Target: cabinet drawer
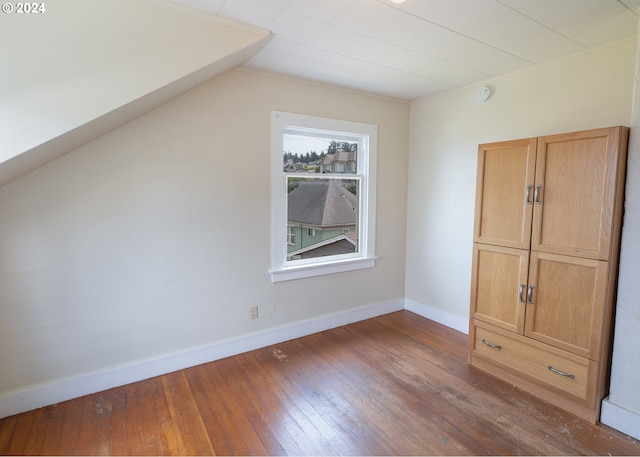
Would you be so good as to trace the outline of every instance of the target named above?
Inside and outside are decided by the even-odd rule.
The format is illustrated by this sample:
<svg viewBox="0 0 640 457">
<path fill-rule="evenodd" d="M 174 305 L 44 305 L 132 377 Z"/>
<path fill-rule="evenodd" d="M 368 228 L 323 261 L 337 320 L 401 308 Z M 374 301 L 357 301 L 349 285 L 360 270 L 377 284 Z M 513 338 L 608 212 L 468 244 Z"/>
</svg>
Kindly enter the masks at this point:
<svg viewBox="0 0 640 457">
<path fill-rule="evenodd" d="M 475 327 L 472 353 L 472 357 L 480 357 L 486 360 L 533 382 L 568 393 L 589 402 L 594 392 L 597 367 L 597 363 L 585 358 L 533 341 L 531 339 L 496 328 L 492 328 L 484 323 L 476 323 Z"/>
</svg>

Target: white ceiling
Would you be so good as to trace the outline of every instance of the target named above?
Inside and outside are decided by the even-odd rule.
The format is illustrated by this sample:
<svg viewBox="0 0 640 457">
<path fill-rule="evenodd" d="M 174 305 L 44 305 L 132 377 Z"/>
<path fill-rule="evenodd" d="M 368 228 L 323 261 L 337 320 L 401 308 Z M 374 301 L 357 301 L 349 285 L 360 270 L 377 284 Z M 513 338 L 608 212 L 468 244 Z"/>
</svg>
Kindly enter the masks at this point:
<svg viewBox="0 0 640 457">
<path fill-rule="evenodd" d="M 637 35 L 640 0 L 408 0 L 400 6 L 386 0 L 172 0 L 178 3 L 270 30 L 274 36 L 270 43 L 244 66 L 249 68 L 290 75 L 349 87 L 398 98 L 410 100 L 475 84 L 505 74 L 626 39 Z"/>
</svg>

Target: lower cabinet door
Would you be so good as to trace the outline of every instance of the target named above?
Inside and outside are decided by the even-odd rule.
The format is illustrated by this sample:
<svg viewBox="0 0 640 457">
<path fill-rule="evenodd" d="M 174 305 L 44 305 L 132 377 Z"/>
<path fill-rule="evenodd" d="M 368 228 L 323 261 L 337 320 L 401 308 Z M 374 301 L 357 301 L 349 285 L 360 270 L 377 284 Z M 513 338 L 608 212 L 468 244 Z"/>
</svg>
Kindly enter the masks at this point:
<svg viewBox="0 0 640 457">
<path fill-rule="evenodd" d="M 517 249 L 476 243 L 473 250 L 473 259 L 471 293 L 471 317 L 521 334 L 524 332 L 527 275 L 530 254 L 528 250 Z"/>
<path fill-rule="evenodd" d="M 531 338 L 594 360 L 599 361 L 602 341 L 604 312 L 606 300 L 608 269 L 608 263 L 603 261 L 532 251 L 529 272 L 529 282 L 524 334 Z"/>
</svg>

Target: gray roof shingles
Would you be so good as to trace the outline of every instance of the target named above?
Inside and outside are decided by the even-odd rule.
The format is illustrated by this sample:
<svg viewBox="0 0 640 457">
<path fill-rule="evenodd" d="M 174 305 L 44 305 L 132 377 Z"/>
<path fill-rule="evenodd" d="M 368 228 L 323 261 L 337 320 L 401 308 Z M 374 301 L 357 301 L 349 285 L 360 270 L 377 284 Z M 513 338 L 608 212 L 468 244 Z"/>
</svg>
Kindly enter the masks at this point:
<svg viewBox="0 0 640 457">
<path fill-rule="evenodd" d="M 288 194 L 288 222 L 320 227 L 355 225 L 357 217 L 357 197 L 343 187 L 339 180 L 333 179 L 320 179 L 301 182 L 299 186 Z"/>
</svg>

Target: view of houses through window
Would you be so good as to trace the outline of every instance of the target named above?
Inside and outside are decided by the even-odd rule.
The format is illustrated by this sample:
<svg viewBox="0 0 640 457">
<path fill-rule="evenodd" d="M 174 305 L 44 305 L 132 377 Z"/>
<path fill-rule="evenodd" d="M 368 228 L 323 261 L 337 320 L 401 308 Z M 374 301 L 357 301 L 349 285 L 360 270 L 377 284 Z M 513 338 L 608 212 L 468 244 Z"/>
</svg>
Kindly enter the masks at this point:
<svg viewBox="0 0 640 457">
<path fill-rule="evenodd" d="M 359 200 L 361 180 L 357 173 L 358 143 L 326 138 L 318 138 L 285 134 L 283 140 L 284 151 L 283 158 L 283 170 L 287 175 L 287 260 L 294 260 L 353 253 L 358 252 Z"/>
<path fill-rule="evenodd" d="M 375 267 L 375 235 L 377 139 L 377 126 L 370 124 L 272 110 L 271 125 L 271 281 L 278 282 Z"/>
</svg>

